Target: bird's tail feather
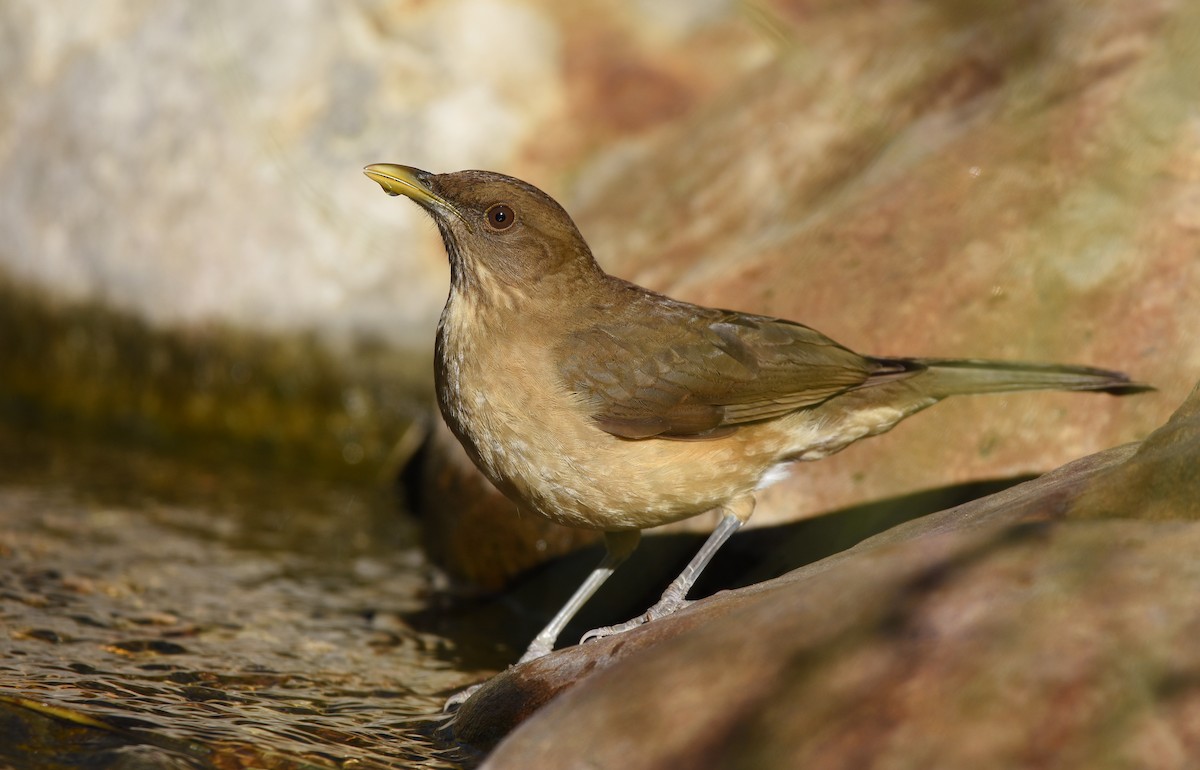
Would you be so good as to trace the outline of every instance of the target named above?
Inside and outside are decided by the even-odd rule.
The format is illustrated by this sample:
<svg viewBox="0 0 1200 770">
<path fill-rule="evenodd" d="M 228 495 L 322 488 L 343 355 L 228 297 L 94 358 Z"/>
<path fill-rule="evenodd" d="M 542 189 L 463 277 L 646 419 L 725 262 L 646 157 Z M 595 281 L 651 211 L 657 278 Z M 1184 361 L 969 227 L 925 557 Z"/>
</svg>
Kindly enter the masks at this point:
<svg viewBox="0 0 1200 770">
<path fill-rule="evenodd" d="M 1097 391 L 1120 396 L 1153 390 L 1153 387 L 1132 381 L 1124 373 L 1091 367 L 962 359 L 913 358 L 901 360 L 906 365 L 927 370 L 920 375 L 923 390 L 938 399 L 953 395 L 1038 390 Z"/>
</svg>

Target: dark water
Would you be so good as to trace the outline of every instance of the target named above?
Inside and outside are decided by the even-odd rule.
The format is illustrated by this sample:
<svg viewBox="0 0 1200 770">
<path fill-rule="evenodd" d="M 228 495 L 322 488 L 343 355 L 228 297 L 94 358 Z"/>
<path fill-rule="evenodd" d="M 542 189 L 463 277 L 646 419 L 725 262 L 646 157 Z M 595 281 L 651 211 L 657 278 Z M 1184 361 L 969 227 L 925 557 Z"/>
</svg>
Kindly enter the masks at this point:
<svg viewBox="0 0 1200 770">
<path fill-rule="evenodd" d="M 440 705 L 447 694 L 473 677 L 452 667 L 455 652 L 444 639 L 411 628 L 403 619 L 422 608 L 430 580 L 408 525 L 387 490 L 343 488 L 311 480 L 256 475 L 236 467 L 200 469 L 141 452 L 59 441 L 0 428 L 0 766 L 26 768 L 461 767 L 469 758 L 439 740 Z"/>
</svg>

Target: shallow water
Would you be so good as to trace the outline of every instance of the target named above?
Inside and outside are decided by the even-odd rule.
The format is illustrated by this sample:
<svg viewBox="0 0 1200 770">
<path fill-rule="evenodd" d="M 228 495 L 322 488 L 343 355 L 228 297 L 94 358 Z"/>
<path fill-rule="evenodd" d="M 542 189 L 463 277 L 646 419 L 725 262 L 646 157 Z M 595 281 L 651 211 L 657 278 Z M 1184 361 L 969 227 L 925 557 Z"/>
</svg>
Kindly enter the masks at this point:
<svg viewBox="0 0 1200 770">
<path fill-rule="evenodd" d="M 257 474 L 235 468 L 201 469 L 140 452 L 61 441 L 0 429 L 0 767 L 391 767 L 456 768 L 471 758 L 439 741 L 440 705 L 448 693 L 471 678 L 448 663 L 455 655 L 446 640 L 410 627 L 403 618 L 422 609 L 430 581 L 411 529 L 389 493 Z"/>
<path fill-rule="evenodd" d="M 435 590 L 412 524 L 388 491 L 275 475 L 239 467 L 205 468 L 137 451 L 18 433 L 0 424 L 0 768 L 464 768 L 480 758 L 448 743 L 441 705 L 449 694 L 508 663 L 588 572 L 599 554 L 588 551 L 546 566 L 495 600 L 447 604 Z M 934 490 L 737 536 L 723 549 L 697 585 L 696 596 L 764 580 L 845 548 L 891 525 L 1004 488 L 1010 480 Z M 651 536 L 564 633 L 564 639 L 630 617 L 648 606 L 699 546 L 703 534 Z"/>
</svg>

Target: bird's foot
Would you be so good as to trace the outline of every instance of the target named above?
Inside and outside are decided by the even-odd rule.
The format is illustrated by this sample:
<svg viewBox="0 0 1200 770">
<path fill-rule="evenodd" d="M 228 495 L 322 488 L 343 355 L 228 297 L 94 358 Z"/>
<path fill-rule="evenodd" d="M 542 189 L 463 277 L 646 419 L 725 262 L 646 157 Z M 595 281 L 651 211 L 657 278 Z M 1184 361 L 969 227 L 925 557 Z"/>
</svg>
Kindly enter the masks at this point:
<svg viewBox="0 0 1200 770">
<path fill-rule="evenodd" d="M 665 597 L 643 614 L 626 622 L 611 626 L 594 629 L 584 634 L 580 640 L 580 644 L 619 634 L 640 626 L 646 623 L 669 615 L 690 603 L 686 600 Z"/>
<path fill-rule="evenodd" d="M 539 636 L 532 643 L 515 665 L 519 665 L 544 656 L 550 653 L 553 647 L 553 641 Z M 480 682 L 454 694 L 443 704 L 443 711 L 447 712 L 456 709 L 464 703 L 487 682 Z"/>
<path fill-rule="evenodd" d="M 515 665 L 520 665 L 544 656 L 550 653 L 553 649 L 554 639 L 544 639 L 539 635 L 530 645 Z"/>
<path fill-rule="evenodd" d="M 456 710 L 483 686 L 484 682 L 479 682 L 464 689 L 456 693 L 446 700 L 443 706 L 443 712 L 450 712 Z"/>
</svg>

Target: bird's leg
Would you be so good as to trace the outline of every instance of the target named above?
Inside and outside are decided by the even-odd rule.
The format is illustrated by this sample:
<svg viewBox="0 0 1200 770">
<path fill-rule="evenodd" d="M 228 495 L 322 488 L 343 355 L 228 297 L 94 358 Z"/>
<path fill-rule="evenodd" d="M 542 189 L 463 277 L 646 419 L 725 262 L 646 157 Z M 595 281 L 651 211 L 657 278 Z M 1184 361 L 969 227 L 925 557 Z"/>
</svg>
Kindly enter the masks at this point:
<svg viewBox="0 0 1200 770">
<path fill-rule="evenodd" d="M 615 570 L 636 548 L 640 539 L 640 530 L 605 532 L 606 553 L 602 560 L 546 626 L 537 635 L 519 660 L 518 665 L 543 656 L 551 652 L 558 637 L 565 626 Z M 484 683 L 478 683 L 458 692 L 446 701 L 443 708 L 448 711 L 469 699 Z"/>
<path fill-rule="evenodd" d="M 728 538 L 743 525 L 753 511 L 754 500 L 751 496 L 736 500 L 722 508 L 725 514 L 699 551 L 666 590 L 658 601 L 642 615 L 621 624 L 595 629 L 586 633 L 581 639 L 581 643 L 621 633 L 651 621 L 671 614 L 687 604 L 686 598 L 687 594 L 705 567 Z"/>
<path fill-rule="evenodd" d="M 636 548 L 640 539 L 640 530 L 605 532 L 606 553 L 600 563 L 589 575 L 582 584 L 551 620 L 543 630 L 538 633 L 518 662 L 523 663 L 544 656 L 552 650 L 557 639 L 564 627 L 578 612 L 586 602 L 611 575 L 620 564 L 625 561 Z"/>
</svg>

